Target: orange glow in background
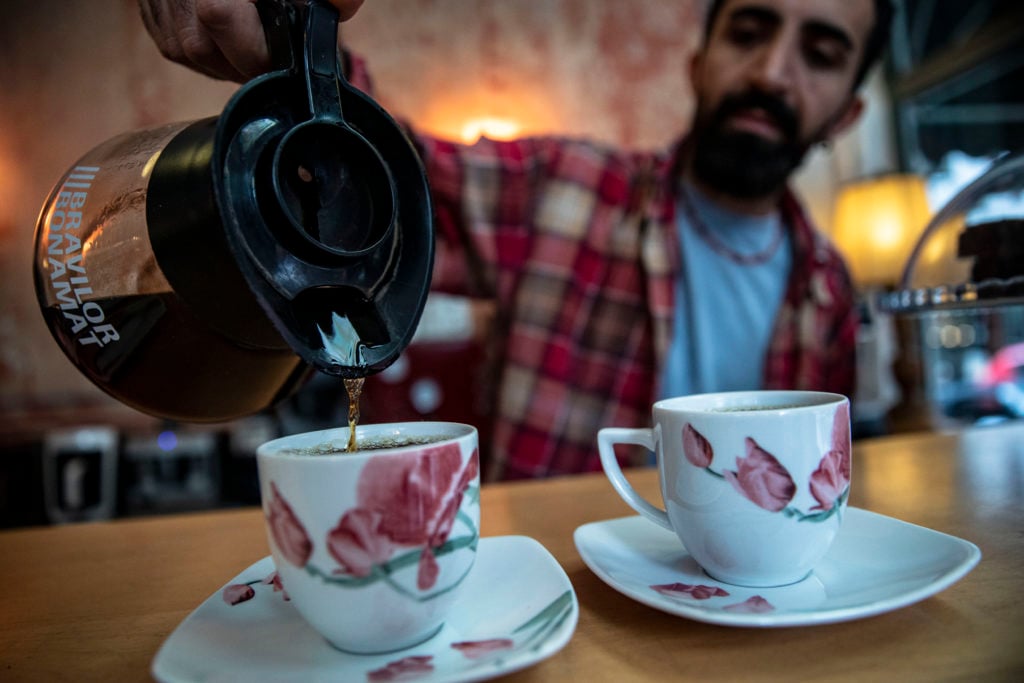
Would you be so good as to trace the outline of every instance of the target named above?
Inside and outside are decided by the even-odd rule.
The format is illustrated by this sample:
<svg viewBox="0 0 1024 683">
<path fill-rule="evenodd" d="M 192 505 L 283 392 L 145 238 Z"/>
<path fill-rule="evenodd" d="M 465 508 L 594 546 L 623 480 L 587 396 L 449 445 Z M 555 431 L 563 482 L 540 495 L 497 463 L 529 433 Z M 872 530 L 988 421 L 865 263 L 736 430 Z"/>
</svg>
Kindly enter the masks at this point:
<svg viewBox="0 0 1024 683">
<path fill-rule="evenodd" d="M 1 234 L 12 229 L 16 221 L 16 213 L 15 209 L 19 203 L 25 200 L 20 188 L 21 182 L 13 161 L 13 155 L 7 147 L 6 141 L 0 138 L 0 236 L 7 237 L 9 236 Z"/>
<path fill-rule="evenodd" d="M 495 140 L 513 140 L 521 134 L 522 126 L 516 121 L 511 119 L 488 116 L 470 119 L 463 124 L 459 138 L 464 143 L 471 144 L 483 137 Z"/>
<path fill-rule="evenodd" d="M 415 116 L 416 127 L 429 134 L 445 139 L 471 144 L 483 137 L 496 140 L 509 140 L 528 136 L 558 133 L 568 128 L 568 115 L 555 109 L 554 98 L 547 97 L 544 91 L 524 84 L 520 87 L 486 88 L 450 90 L 432 97 Z"/>
</svg>

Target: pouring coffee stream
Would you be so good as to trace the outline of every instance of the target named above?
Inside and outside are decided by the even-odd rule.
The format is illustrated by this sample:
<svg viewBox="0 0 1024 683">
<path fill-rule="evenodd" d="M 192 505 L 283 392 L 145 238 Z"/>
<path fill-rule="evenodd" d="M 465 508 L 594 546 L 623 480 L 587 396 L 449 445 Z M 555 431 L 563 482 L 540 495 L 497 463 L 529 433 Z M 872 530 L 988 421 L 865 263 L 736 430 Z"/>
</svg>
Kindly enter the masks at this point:
<svg viewBox="0 0 1024 683">
<path fill-rule="evenodd" d="M 275 69 L 240 88 L 219 117 L 124 134 L 93 148 L 64 175 L 42 209 L 35 238 L 35 284 L 44 317 L 57 342 L 80 371 L 115 398 L 144 412 L 175 420 L 218 422 L 257 412 L 289 396 L 313 368 L 341 378 L 359 379 L 389 367 L 411 340 L 426 301 L 433 261 L 432 210 L 424 171 L 413 146 L 395 121 L 374 101 L 345 81 L 336 45 L 337 13 L 326 1 L 258 1 Z"/>
<path fill-rule="evenodd" d="M 360 419 L 360 400 L 365 378 L 353 378 L 351 379 L 345 379 L 344 382 L 348 398 L 348 414 L 349 436 L 345 452 L 352 453 L 358 450 L 357 437 L 357 426 Z"/>
</svg>

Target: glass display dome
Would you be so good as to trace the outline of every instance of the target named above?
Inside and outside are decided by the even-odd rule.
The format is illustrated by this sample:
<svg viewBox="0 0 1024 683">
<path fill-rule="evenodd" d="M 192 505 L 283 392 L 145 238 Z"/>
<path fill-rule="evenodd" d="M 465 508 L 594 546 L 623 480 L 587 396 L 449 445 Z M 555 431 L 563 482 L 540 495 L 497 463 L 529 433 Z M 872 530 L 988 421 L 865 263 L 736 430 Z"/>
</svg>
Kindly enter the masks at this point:
<svg viewBox="0 0 1024 683">
<path fill-rule="evenodd" d="M 895 323 L 897 355 L 893 368 L 903 398 L 888 416 L 893 427 L 902 430 L 954 428 L 1024 418 L 1024 154 L 1000 158 L 989 170 L 954 196 L 928 223 L 906 263 L 899 286 L 877 300 L 881 311 L 890 313 Z"/>
<path fill-rule="evenodd" d="M 880 308 L 894 313 L 978 305 L 976 304 L 1024 303 L 1024 154 L 1005 157 L 960 192 L 936 214 L 922 233 L 904 269 L 899 288 L 882 296 Z"/>
</svg>

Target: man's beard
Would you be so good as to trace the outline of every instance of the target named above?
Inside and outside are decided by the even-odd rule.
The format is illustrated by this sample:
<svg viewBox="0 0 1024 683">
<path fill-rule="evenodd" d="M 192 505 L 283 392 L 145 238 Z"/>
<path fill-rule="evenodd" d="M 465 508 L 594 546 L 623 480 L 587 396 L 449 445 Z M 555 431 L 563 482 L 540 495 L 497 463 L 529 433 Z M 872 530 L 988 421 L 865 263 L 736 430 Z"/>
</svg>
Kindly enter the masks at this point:
<svg viewBox="0 0 1024 683">
<path fill-rule="evenodd" d="M 691 137 L 693 148 L 693 170 L 697 179 L 711 188 L 726 195 L 747 199 L 769 197 L 782 190 L 792 172 L 799 167 L 811 146 L 823 138 L 821 130 L 806 141 L 799 138 L 799 123 L 796 113 L 787 105 L 777 98 L 759 91 L 750 90 L 741 94 L 726 97 L 714 112 L 698 111 Z M 740 111 L 755 108 L 763 109 L 779 129 L 782 137 L 778 140 L 769 140 L 751 133 L 726 129 L 726 123 L 731 116 Z"/>
</svg>

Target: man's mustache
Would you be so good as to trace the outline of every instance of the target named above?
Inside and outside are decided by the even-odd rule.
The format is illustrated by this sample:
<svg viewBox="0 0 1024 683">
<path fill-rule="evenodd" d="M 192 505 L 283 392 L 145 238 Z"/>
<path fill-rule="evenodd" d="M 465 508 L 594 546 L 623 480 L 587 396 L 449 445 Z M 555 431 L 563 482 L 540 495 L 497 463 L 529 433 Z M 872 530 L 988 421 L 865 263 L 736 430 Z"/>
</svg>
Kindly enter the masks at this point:
<svg viewBox="0 0 1024 683">
<path fill-rule="evenodd" d="M 720 126 L 733 115 L 746 110 L 762 109 L 779 129 L 785 139 L 791 142 L 797 139 L 799 131 L 799 124 L 796 112 L 779 98 L 758 90 L 748 90 L 738 94 L 726 96 L 720 104 L 713 117 L 715 125 Z"/>
</svg>

